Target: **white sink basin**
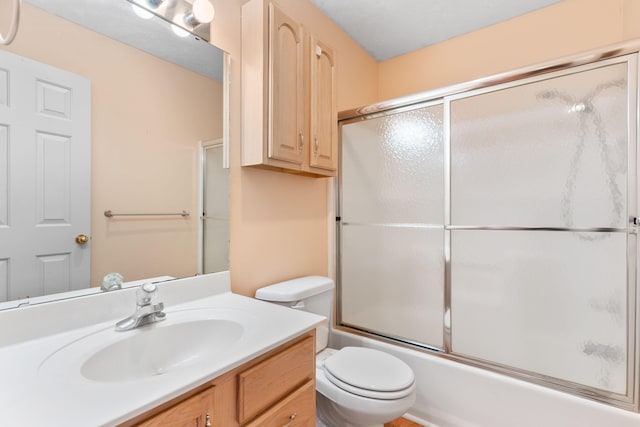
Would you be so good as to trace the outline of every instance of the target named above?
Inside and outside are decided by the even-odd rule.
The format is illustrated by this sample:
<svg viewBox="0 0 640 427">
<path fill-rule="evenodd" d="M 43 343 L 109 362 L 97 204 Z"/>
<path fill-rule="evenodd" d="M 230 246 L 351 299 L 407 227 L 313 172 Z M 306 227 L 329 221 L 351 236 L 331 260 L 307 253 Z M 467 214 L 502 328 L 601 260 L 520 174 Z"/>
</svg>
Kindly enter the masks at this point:
<svg viewBox="0 0 640 427">
<path fill-rule="evenodd" d="M 74 366 L 76 373 L 85 380 L 108 383 L 144 380 L 166 374 L 175 373 L 199 364 L 214 362 L 233 349 L 233 345 L 249 339 L 248 331 L 256 324 L 255 318 L 248 313 L 225 309 L 198 309 L 173 312 L 168 311 L 166 320 L 128 331 L 120 332 L 114 330 L 113 326 L 86 335 L 68 344 L 54 352 L 40 364 L 39 375 L 54 375 L 62 369 L 68 369 Z"/>
<path fill-rule="evenodd" d="M 120 332 L 124 338 L 98 351 L 81 366 L 81 374 L 87 379 L 105 382 L 117 382 L 138 379 L 163 374 L 173 369 L 177 369 L 210 359 L 236 341 L 243 335 L 243 326 L 233 320 L 209 319 L 177 323 L 151 329 L 141 328 L 137 334 L 129 335 L 125 332 Z"/>
</svg>

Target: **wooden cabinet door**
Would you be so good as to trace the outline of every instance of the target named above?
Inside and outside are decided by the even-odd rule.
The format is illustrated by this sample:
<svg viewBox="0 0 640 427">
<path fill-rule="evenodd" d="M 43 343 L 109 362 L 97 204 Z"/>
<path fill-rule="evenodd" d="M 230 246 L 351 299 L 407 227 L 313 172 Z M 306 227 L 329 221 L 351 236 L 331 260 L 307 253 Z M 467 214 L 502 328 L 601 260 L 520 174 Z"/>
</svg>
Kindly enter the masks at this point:
<svg viewBox="0 0 640 427">
<path fill-rule="evenodd" d="M 335 98 L 335 57 L 332 49 L 312 36 L 311 41 L 311 104 L 310 108 L 311 120 L 311 127 L 310 156 L 309 163 L 311 167 L 335 171 L 337 167 L 337 110 Z"/>
<path fill-rule="evenodd" d="M 216 422 L 215 403 L 215 387 L 211 387 L 166 410 L 139 424 L 138 427 L 217 427 L 220 425 Z"/>
<path fill-rule="evenodd" d="M 304 137 L 303 128 L 304 100 L 303 93 L 304 89 L 303 74 L 303 34 L 301 26 L 270 2 L 269 7 L 269 115 L 268 157 L 300 165 L 303 161 L 303 153 Z"/>
<path fill-rule="evenodd" d="M 266 409 L 274 405 L 301 385 L 313 380 L 315 376 L 315 339 L 312 335 L 274 356 L 238 374 L 238 413 L 240 422 L 244 423 Z"/>
</svg>

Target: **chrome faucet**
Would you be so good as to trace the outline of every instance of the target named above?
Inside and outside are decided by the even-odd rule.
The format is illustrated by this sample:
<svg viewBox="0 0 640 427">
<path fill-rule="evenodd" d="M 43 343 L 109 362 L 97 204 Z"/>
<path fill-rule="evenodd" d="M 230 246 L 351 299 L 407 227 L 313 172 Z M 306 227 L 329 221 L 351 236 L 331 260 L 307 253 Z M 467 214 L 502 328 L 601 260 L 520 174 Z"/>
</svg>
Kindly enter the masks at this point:
<svg viewBox="0 0 640 427">
<path fill-rule="evenodd" d="M 136 291 L 137 306 L 135 312 L 130 316 L 116 323 L 115 327 L 116 331 L 124 331 L 134 329 L 144 325 L 164 320 L 167 314 L 163 312 L 164 306 L 163 302 L 153 303 L 158 294 L 156 285 L 151 283 L 145 283 Z"/>
</svg>

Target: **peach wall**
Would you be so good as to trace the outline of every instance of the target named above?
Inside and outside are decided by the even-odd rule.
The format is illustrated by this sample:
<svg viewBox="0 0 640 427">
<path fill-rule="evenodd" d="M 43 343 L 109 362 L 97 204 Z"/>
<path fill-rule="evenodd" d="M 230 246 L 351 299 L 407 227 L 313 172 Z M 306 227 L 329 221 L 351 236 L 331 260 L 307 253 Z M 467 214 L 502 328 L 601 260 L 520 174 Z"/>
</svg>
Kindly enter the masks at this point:
<svg viewBox="0 0 640 427">
<path fill-rule="evenodd" d="M 565 0 L 559 3 L 474 32 L 463 35 L 380 63 L 378 93 L 380 101 L 479 78 L 605 45 L 640 36 L 640 2 L 636 0 Z"/>
<path fill-rule="evenodd" d="M 230 150 L 231 164 L 231 241 L 230 256 L 232 287 L 235 292 L 252 296 L 259 286 L 301 275 L 328 274 L 328 188 L 332 180 L 290 175 L 278 172 L 240 167 L 241 144 L 240 125 L 240 75 L 241 31 L 240 27 L 241 7 L 247 0 L 211 0 L 217 12 L 212 31 L 212 42 L 231 54 L 232 61 Z M 376 101 L 377 63 L 331 21 L 307 0 L 278 0 L 278 4 L 292 17 L 301 21 L 308 31 L 315 33 L 335 49 L 337 57 L 337 100 L 339 109 L 346 109 Z"/>
<path fill-rule="evenodd" d="M 624 0 L 623 5 L 623 38 L 625 39 L 640 38 L 640 1 L 636 0 Z"/>
<path fill-rule="evenodd" d="M 4 49 L 41 62 L 85 76 L 91 80 L 92 100 L 92 203 L 91 207 L 92 225 L 92 285 L 100 285 L 102 276 L 111 271 L 119 271 L 128 281 L 158 275 L 189 276 L 197 272 L 198 195 L 197 190 L 198 162 L 198 140 L 222 137 L 222 84 L 192 72 L 24 4 L 19 33 L 14 43 Z M 116 212 L 178 212 L 184 209 L 194 214 L 188 219 L 125 220 L 105 218 L 102 212 L 108 208 Z"/>
</svg>

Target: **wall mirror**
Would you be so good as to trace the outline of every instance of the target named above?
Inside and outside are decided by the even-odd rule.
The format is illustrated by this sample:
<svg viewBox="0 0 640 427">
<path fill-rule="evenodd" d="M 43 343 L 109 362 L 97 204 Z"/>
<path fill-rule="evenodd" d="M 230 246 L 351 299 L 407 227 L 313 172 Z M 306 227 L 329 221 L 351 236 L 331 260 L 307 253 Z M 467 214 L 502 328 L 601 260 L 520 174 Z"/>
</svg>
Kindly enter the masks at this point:
<svg viewBox="0 0 640 427">
<path fill-rule="evenodd" d="M 127 282 L 163 276 L 186 277 L 199 273 L 210 264 L 221 270 L 228 270 L 228 202 L 221 207 L 212 205 L 211 201 L 228 199 L 228 178 L 209 187 L 217 194 L 205 196 L 202 189 L 205 176 L 220 176 L 226 152 L 225 113 L 228 100 L 227 55 L 194 32 L 179 31 L 174 24 L 152 14 L 136 14 L 128 0 L 23 0 L 19 31 L 12 45 L 0 47 L 0 309 L 41 302 L 52 298 L 63 298 L 99 291 L 104 275 L 118 271 Z M 202 159 L 214 140 L 221 152 L 208 161 Z M 210 246 L 204 251 L 223 258 L 212 262 L 202 262 L 204 241 Z"/>
</svg>

